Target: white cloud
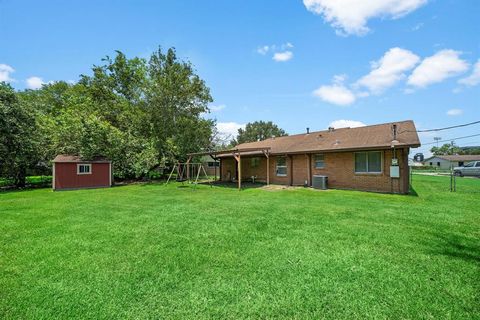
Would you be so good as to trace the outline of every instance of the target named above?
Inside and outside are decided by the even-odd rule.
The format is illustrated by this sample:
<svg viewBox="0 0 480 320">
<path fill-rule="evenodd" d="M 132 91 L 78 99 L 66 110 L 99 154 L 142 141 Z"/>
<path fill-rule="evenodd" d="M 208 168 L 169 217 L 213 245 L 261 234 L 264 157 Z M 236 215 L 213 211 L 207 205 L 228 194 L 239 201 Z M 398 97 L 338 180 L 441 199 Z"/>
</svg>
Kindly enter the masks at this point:
<svg viewBox="0 0 480 320">
<path fill-rule="evenodd" d="M 213 105 L 209 106 L 210 111 L 214 112 L 218 112 L 226 108 L 226 105 L 222 104 L 220 105 Z"/>
<path fill-rule="evenodd" d="M 372 71 L 368 74 L 357 81 L 356 85 L 366 87 L 373 93 L 378 94 L 382 92 L 386 89 L 392 86 L 405 77 L 404 71 L 405 72 L 411 69 L 419 62 L 420 58 L 411 52 L 411 51 L 396 47 L 387 51 L 380 60 L 372 62 Z"/>
<path fill-rule="evenodd" d="M 337 34 L 348 34 L 362 35 L 366 34 L 369 30 L 367 23 L 369 19 L 377 17 L 384 18 L 386 17 L 394 19 L 404 16 L 417 9 L 428 2 L 425 0 L 332 0 L 303 0 L 305 7 L 310 11 L 321 16 L 337 30 Z"/>
<path fill-rule="evenodd" d="M 367 126 L 363 122 L 352 120 L 334 120 L 336 121 L 332 121 L 329 125 L 329 127 L 338 128 L 344 128 L 349 127 L 351 128 Z"/>
<path fill-rule="evenodd" d="M 456 116 L 461 115 L 463 114 L 463 110 L 461 109 L 451 109 L 449 110 L 448 110 L 446 114 L 450 116 Z"/>
<path fill-rule="evenodd" d="M 432 56 L 425 58 L 415 70 L 411 74 L 408 79 L 408 84 L 417 87 L 425 87 L 431 84 L 440 82 L 450 77 L 455 76 L 467 70 L 469 66 L 467 62 L 459 58 L 460 52 L 449 49 L 445 49 L 438 52 Z"/>
<path fill-rule="evenodd" d="M 10 74 L 16 71 L 10 66 L 6 64 L 0 64 L 0 82 L 13 82 L 14 80 L 14 79 L 10 77 Z"/>
<path fill-rule="evenodd" d="M 474 86 L 480 83 L 480 58 L 474 65 L 472 73 L 467 77 L 463 78 L 458 81 L 458 83 L 468 86 Z"/>
<path fill-rule="evenodd" d="M 45 83 L 42 78 L 34 76 L 32 77 L 31 77 L 26 80 L 27 86 L 30 89 L 37 89 L 41 88 L 44 83 L 45 85 Z"/>
<path fill-rule="evenodd" d="M 423 27 L 424 25 L 424 23 L 423 22 L 419 22 L 421 23 L 417 23 L 414 27 L 412 27 L 411 31 L 417 31 Z"/>
<path fill-rule="evenodd" d="M 270 48 L 268 45 L 263 45 L 265 46 L 261 46 L 257 48 L 257 53 L 261 54 L 262 55 L 266 55 L 268 52 Z"/>
<path fill-rule="evenodd" d="M 285 62 L 293 58 L 293 52 L 290 50 L 295 47 L 292 43 L 288 42 L 287 42 L 280 45 L 267 45 L 259 46 L 256 51 L 258 54 L 262 55 L 266 55 L 269 53 L 273 54 L 272 55 L 272 59 L 275 61 L 280 62 Z"/>
<path fill-rule="evenodd" d="M 348 77 L 344 74 L 343 74 L 333 76 L 333 85 L 324 85 L 313 91 L 313 95 L 327 102 L 338 105 L 344 106 L 349 105 L 355 102 L 356 98 L 353 92 L 342 84 Z"/>
<path fill-rule="evenodd" d="M 285 62 L 293 58 L 293 53 L 290 51 L 286 51 L 284 52 L 278 52 L 273 55 L 272 59 L 278 62 Z"/>
<path fill-rule="evenodd" d="M 245 128 L 246 124 L 241 124 L 234 122 L 220 122 L 216 124 L 217 129 L 220 135 L 222 135 L 224 139 L 230 140 L 234 138 L 238 135 L 238 129 L 242 128 L 243 129 Z"/>
</svg>

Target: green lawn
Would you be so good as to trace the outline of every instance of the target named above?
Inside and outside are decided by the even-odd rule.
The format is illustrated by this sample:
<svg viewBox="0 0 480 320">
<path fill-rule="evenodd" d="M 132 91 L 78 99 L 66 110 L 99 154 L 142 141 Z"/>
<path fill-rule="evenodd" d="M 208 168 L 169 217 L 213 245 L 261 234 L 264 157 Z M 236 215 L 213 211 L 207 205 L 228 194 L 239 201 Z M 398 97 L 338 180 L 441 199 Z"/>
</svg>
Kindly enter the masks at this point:
<svg viewBox="0 0 480 320">
<path fill-rule="evenodd" d="M 448 177 L 418 176 L 413 177 L 417 197 L 334 190 L 324 192 L 304 189 L 275 191 L 249 189 L 239 192 L 232 188 L 200 186 L 194 191 L 176 184 L 165 186 L 158 184 L 134 185 L 105 189 L 57 192 L 44 189 L 0 193 L 0 319 L 17 319 L 88 318 L 92 319 L 133 318 L 299 318 L 453 318 L 478 318 L 480 314 L 480 179 L 458 179 L 458 193 L 448 193 Z"/>
</svg>

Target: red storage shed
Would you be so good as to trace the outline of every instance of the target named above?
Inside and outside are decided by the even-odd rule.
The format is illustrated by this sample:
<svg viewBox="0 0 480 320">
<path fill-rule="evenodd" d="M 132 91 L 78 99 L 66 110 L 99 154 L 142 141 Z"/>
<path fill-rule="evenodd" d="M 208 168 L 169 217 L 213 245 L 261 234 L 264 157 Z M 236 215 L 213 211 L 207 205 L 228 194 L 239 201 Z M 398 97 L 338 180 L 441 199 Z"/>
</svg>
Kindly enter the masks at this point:
<svg viewBox="0 0 480 320">
<path fill-rule="evenodd" d="M 112 184 L 112 165 L 110 161 L 103 157 L 95 157 L 89 160 L 83 159 L 79 156 L 67 155 L 57 155 L 53 161 L 53 171 L 52 186 L 53 190 L 68 190 L 86 188 L 91 188 L 110 187 Z"/>
</svg>

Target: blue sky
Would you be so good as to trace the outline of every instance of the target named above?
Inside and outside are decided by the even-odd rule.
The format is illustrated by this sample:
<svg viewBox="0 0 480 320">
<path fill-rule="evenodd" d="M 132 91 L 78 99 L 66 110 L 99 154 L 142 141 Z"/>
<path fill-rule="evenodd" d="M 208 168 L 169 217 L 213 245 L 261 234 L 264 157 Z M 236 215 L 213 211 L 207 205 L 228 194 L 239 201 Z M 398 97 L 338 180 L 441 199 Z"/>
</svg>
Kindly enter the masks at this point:
<svg viewBox="0 0 480 320">
<path fill-rule="evenodd" d="M 43 82 L 59 80 L 77 80 L 80 74 L 89 74 L 92 64 L 99 64 L 101 58 L 120 50 L 131 56 L 147 57 L 157 47 L 175 46 L 180 57 L 190 60 L 211 89 L 214 100 L 210 117 L 217 119 L 221 131 L 230 132 L 248 122 L 259 120 L 272 120 L 291 134 L 303 132 L 307 126 L 314 130 L 321 130 L 333 123 L 337 126 L 371 124 L 409 119 L 414 119 L 418 129 L 429 129 L 480 120 L 480 24 L 478 20 L 480 0 L 368 0 L 212 1 L 42 1 L 0 0 L 0 80 L 9 81 L 17 89 L 36 88 Z M 435 135 L 446 139 L 480 133 L 480 125 L 432 134 L 421 134 L 422 143 L 432 142 Z M 460 145 L 480 145 L 480 137 L 455 141 Z M 430 146 L 419 149 L 426 153 Z"/>
</svg>

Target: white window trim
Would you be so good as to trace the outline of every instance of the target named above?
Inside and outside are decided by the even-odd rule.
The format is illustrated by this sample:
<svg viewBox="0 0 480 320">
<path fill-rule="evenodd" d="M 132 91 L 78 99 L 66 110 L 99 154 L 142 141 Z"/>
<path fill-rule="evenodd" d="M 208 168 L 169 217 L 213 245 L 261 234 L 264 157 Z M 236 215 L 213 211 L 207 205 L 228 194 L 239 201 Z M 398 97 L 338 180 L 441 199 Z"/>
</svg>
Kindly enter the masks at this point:
<svg viewBox="0 0 480 320">
<path fill-rule="evenodd" d="M 383 169 L 384 165 L 383 160 L 384 162 L 384 152 L 382 151 L 377 151 L 373 150 L 371 151 L 367 151 L 355 152 L 355 154 L 361 153 L 378 152 L 380 153 L 381 157 L 381 171 L 376 172 L 376 171 L 357 172 L 356 170 L 355 161 L 355 155 L 354 158 L 354 166 L 355 174 L 364 175 L 376 175 L 383 174 Z M 366 167 L 368 171 L 368 156 L 367 154 L 366 163 Z"/>
<path fill-rule="evenodd" d="M 276 163 L 276 176 L 282 177 L 286 177 L 288 174 L 287 158 L 286 157 L 282 157 L 280 158 L 285 158 L 285 165 L 279 166 L 278 163 L 278 158 L 277 156 Z M 284 168 L 286 169 L 286 173 L 284 174 L 279 174 L 278 172 L 278 168 Z"/>
<path fill-rule="evenodd" d="M 314 169 L 324 169 L 326 167 L 325 164 L 325 154 L 314 154 Z M 316 162 L 317 164 L 316 158 L 315 160 L 316 156 L 323 156 L 323 166 L 321 167 L 317 167 Z"/>
<path fill-rule="evenodd" d="M 92 174 L 92 164 L 84 163 L 79 164 L 81 163 L 77 164 L 77 175 L 87 175 Z M 89 172 L 80 172 L 80 166 L 88 166 L 90 168 Z"/>
</svg>

